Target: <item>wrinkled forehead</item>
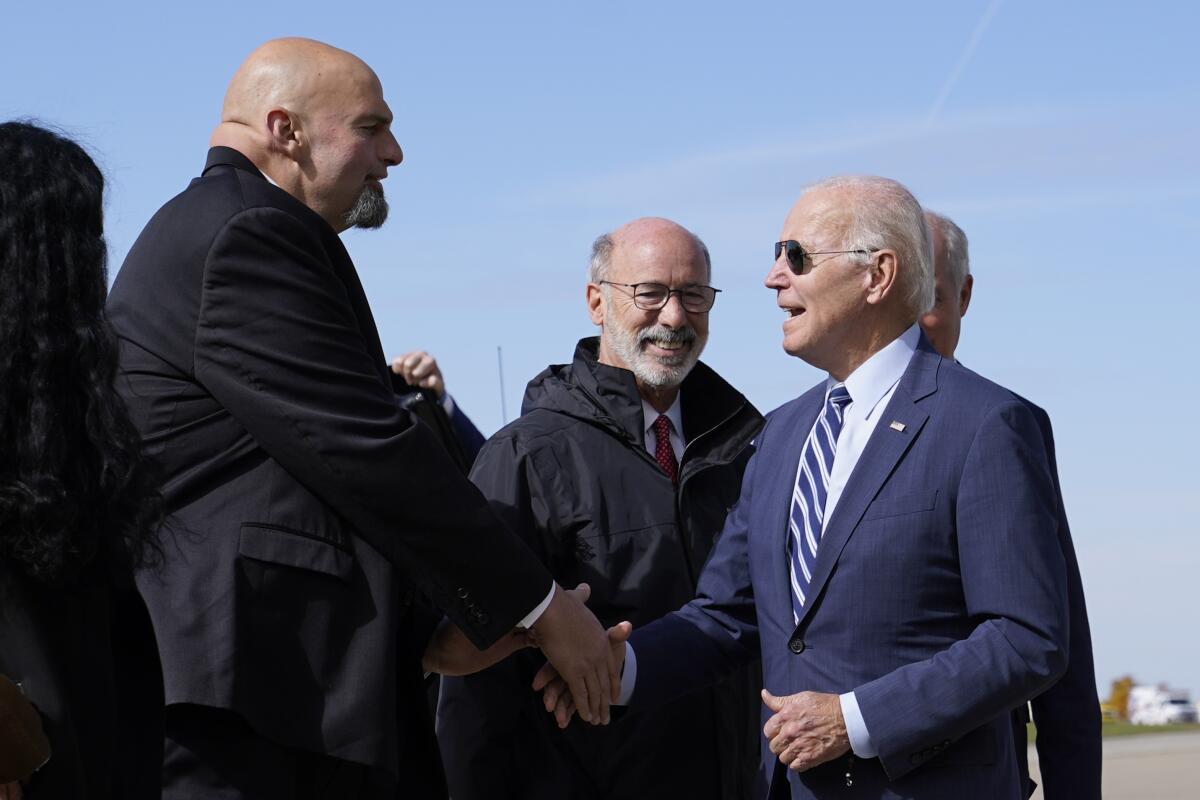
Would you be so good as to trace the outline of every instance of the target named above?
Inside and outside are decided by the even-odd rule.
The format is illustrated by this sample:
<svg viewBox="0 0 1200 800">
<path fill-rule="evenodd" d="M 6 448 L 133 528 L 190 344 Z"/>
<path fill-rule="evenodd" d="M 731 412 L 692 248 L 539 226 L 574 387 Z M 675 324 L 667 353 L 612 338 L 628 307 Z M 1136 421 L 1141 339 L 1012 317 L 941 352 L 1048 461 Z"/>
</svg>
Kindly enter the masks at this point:
<svg viewBox="0 0 1200 800">
<path fill-rule="evenodd" d="M 708 282 L 709 276 L 708 265 L 698 242 L 693 236 L 681 231 L 676 231 L 652 236 L 644 236 L 621 239 L 616 242 L 612 256 L 612 280 L 622 282 L 656 282 L 674 285 Z"/>
<path fill-rule="evenodd" d="M 830 246 L 843 240 L 850 223 L 852 211 L 849 201 L 844 192 L 816 189 L 808 192 L 800 198 L 786 217 L 781 234 L 780 240 L 797 240 L 808 249 Z"/>
</svg>

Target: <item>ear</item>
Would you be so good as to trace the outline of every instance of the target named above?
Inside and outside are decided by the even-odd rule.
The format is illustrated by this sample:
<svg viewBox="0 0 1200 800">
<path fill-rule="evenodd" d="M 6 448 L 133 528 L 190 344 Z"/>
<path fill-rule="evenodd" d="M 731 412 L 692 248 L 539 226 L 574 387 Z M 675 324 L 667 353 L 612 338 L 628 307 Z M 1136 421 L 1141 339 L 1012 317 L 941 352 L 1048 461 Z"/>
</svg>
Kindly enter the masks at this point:
<svg viewBox="0 0 1200 800">
<path fill-rule="evenodd" d="M 960 293 L 960 317 L 965 316 L 971 299 L 973 286 L 973 275 L 968 274 L 965 278 Z"/>
<path fill-rule="evenodd" d="M 269 148 L 274 151 L 296 160 L 304 140 L 294 116 L 285 109 L 275 108 L 268 112 L 266 122 Z"/>
<path fill-rule="evenodd" d="M 586 300 L 590 318 L 593 324 L 597 326 L 602 326 L 604 321 L 603 287 L 598 284 L 589 282 L 586 289 Z"/>
<path fill-rule="evenodd" d="M 864 280 L 866 291 L 866 301 L 870 304 L 879 304 L 888 296 L 896 283 L 898 262 L 894 250 L 884 249 L 875 253 L 871 263 L 867 267 Z"/>
</svg>

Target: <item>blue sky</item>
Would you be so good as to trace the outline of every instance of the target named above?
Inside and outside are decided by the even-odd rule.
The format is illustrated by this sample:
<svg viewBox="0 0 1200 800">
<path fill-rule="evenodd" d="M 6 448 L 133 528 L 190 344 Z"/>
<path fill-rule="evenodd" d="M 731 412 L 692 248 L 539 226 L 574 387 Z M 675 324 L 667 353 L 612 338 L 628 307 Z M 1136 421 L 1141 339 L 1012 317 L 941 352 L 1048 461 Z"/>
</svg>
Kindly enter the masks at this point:
<svg viewBox="0 0 1200 800">
<path fill-rule="evenodd" d="M 7 10 L 0 36 L 0 119 L 31 116 L 62 126 L 90 146 L 110 178 L 107 220 L 114 273 L 148 216 L 199 171 L 231 72 L 259 42 L 284 34 L 316 37 L 359 54 L 380 74 L 407 160 L 385 181 L 393 216 L 383 231 L 346 234 L 389 353 L 422 346 L 438 355 L 452 393 L 487 433 L 501 425 L 496 347 L 503 346 L 508 414 L 517 409 L 525 381 L 549 363 L 569 360 L 575 339 L 592 333 L 583 305 L 584 270 L 593 237 L 639 215 L 667 215 L 699 233 L 712 249 L 718 298 L 706 360 L 767 411 L 816 382 L 818 373 L 780 350 L 780 315 L 762 282 L 783 217 L 805 184 L 836 172 L 877 173 L 900 179 L 927 205 L 956 219 L 969 235 L 976 290 L 958 355 L 967 365 L 1046 406 L 1055 422 L 1062 481 L 1087 589 L 1101 689 L 1121 673 L 1200 690 L 1200 648 L 1192 588 L 1200 582 L 1199 426 L 1190 411 L 1200 389 L 1193 346 L 1200 281 L 1191 254 L 1200 236 L 1200 75 L 1193 44 L 1200 17 L 1194 4 L 964 0 L 956 2 L 728 3 L 682 2 L 374 3 L 320 4 L 299 0 L 289 3 L 18 4 Z"/>
</svg>

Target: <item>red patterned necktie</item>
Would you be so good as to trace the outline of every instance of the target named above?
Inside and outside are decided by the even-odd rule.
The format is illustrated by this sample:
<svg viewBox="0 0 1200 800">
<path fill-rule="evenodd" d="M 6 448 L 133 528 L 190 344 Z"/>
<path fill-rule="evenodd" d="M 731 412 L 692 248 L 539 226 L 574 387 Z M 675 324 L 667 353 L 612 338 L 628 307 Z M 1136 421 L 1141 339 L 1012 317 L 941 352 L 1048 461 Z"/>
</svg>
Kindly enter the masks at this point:
<svg viewBox="0 0 1200 800">
<path fill-rule="evenodd" d="M 676 458 L 670 440 L 670 421 L 666 415 L 659 415 L 653 425 L 656 443 L 655 456 L 657 462 L 661 468 L 670 478 L 674 485 L 678 485 L 678 471 Z"/>
</svg>

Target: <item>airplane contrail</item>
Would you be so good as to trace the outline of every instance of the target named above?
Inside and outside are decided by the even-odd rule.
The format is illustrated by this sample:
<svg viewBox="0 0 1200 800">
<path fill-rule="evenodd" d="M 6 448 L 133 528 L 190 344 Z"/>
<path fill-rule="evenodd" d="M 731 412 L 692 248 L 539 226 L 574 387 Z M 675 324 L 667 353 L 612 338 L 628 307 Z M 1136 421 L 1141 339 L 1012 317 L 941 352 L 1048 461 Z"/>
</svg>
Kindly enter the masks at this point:
<svg viewBox="0 0 1200 800">
<path fill-rule="evenodd" d="M 935 121 L 948 97 L 974 53 L 982 37 L 1003 0 L 992 0 L 980 20 L 965 47 L 957 63 L 947 78 L 926 119 L 926 124 L 930 125 Z"/>
</svg>

